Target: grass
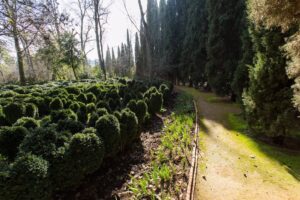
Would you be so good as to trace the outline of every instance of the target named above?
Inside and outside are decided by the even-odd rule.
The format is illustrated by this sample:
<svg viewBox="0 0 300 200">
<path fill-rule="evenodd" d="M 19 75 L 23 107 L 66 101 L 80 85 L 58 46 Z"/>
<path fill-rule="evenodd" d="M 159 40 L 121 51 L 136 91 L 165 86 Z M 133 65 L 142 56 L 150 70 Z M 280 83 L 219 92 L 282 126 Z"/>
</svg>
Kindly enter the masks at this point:
<svg viewBox="0 0 300 200">
<path fill-rule="evenodd" d="M 231 129 L 232 135 L 232 139 L 236 141 L 242 148 L 250 150 L 251 152 L 255 154 L 257 164 L 261 165 L 258 169 L 255 167 L 251 170 L 260 170 L 262 175 L 269 176 L 275 176 L 279 177 L 284 182 L 288 184 L 293 183 L 300 181 L 300 152 L 290 150 L 270 145 L 265 143 L 261 141 L 256 140 L 250 137 L 245 134 L 245 130 L 247 129 L 247 123 L 240 116 L 229 114 L 228 117 L 228 122 Z M 292 176 L 288 176 L 287 172 Z M 250 158 L 244 159 L 246 160 Z"/>
<path fill-rule="evenodd" d="M 190 154 L 192 139 L 191 133 L 194 123 L 194 110 L 192 96 L 182 93 L 177 97 L 174 110 L 169 119 L 165 121 L 164 135 L 161 138 L 161 143 L 159 147 L 151 152 L 151 157 L 152 161 L 149 170 L 142 175 L 142 177 L 131 177 L 131 182 L 129 185 L 129 189 L 133 195 L 133 199 L 162 199 L 166 200 L 171 199 L 175 196 L 179 196 L 182 192 L 184 188 L 176 182 L 176 178 L 178 171 L 185 173 L 189 167 L 188 160 Z"/>
</svg>

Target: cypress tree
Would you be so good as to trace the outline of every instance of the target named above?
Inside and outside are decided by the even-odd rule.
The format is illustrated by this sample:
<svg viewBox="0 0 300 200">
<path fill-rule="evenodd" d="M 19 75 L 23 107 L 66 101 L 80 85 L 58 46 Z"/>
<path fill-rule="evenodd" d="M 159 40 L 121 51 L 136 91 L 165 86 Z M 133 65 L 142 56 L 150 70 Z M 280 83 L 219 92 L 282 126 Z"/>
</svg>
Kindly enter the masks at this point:
<svg viewBox="0 0 300 200">
<path fill-rule="evenodd" d="M 250 32 L 253 43 L 255 52 L 254 66 L 250 66 L 249 76 L 250 80 L 248 89 L 243 96 L 243 101 L 245 108 L 246 115 L 250 128 L 257 133 L 261 133 L 274 138 L 275 142 L 282 144 L 284 138 L 288 132 L 289 126 L 294 118 L 293 115 L 294 110 L 291 102 L 292 92 L 290 87 L 292 83 L 288 78 L 285 72 L 285 69 L 287 65 L 287 60 L 279 48 L 285 43 L 284 39 L 285 35 L 281 34 L 279 30 L 253 30 Z"/>
<path fill-rule="evenodd" d="M 206 71 L 209 84 L 212 87 L 213 91 L 220 95 L 230 95 L 230 94 L 234 97 L 231 87 L 232 82 L 234 73 L 237 67 L 240 56 L 240 32 L 239 34 L 240 20 L 242 15 L 242 11 L 240 8 L 240 0 L 211 0 L 207 1 L 208 17 L 208 23 L 209 25 L 208 30 L 207 49 L 208 61 L 206 65 Z"/>
<path fill-rule="evenodd" d="M 186 78 L 186 79 L 190 78 L 190 85 L 198 85 L 198 84 L 202 85 L 206 82 L 205 67 L 207 58 L 206 51 L 207 27 L 207 15 L 205 7 L 206 3 L 206 0 L 187 0 L 188 7 L 188 11 L 185 35 L 183 46 L 183 49 L 181 55 L 181 70 Z"/>
</svg>

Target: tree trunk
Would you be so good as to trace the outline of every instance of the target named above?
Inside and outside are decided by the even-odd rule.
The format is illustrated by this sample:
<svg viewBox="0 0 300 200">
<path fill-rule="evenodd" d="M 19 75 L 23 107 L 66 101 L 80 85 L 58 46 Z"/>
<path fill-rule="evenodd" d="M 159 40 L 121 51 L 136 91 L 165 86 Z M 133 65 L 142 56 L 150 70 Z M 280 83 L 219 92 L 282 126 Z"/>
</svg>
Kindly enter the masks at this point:
<svg viewBox="0 0 300 200">
<path fill-rule="evenodd" d="M 13 26 L 13 35 L 15 46 L 16 51 L 17 55 L 17 59 L 19 72 L 20 83 L 21 85 L 25 85 L 26 82 L 24 70 L 24 66 L 23 62 L 22 53 L 20 47 L 18 35 L 17 30 L 17 28 L 15 24 Z"/>
</svg>

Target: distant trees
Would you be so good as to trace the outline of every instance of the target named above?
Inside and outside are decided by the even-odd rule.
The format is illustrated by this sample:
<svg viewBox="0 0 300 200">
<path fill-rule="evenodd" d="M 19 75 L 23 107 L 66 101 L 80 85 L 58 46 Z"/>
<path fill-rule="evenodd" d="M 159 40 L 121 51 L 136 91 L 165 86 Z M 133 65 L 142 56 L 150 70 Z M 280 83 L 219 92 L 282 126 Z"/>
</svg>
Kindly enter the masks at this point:
<svg viewBox="0 0 300 200">
<path fill-rule="evenodd" d="M 123 76 L 129 77 L 133 77 L 134 72 L 134 68 L 135 62 L 134 64 L 133 50 L 131 38 L 129 31 L 128 29 L 127 32 L 126 39 L 127 43 L 126 44 L 122 43 L 118 48 L 118 53 L 116 58 L 113 47 L 111 51 L 110 51 L 109 47 L 107 47 L 105 63 L 107 68 L 110 72 L 108 72 L 112 75 Z M 138 44 L 137 42 L 136 45 Z"/>
<path fill-rule="evenodd" d="M 142 23 L 139 36 L 136 36 L 136 49 L 135 53 L 137 70 L 138 75 L 149 73 L 147 62 L 147 33 L 150 39 L 151 59 L 153 63 L 152 73 L 157 77 L 168 79 L 174 83 L 188 84 L 195 87 L 209 88 L 218 94 L 224 96 L 231 96 L 232 100 L 237 101 L 241 104 L 250 127 L 255 132 L 265 134 L 272 137 L 280 143 L 289 131 L 288 123 L 296 120 L 296 111 L 291 102 L 300 110 L 300 82 L 299 75 L 300 69 L 299 65 L 300 51 L 299 29 L 300 21 L 300 5 L 299 1 L 245 0 L 183 0 L 179 1 L 173 0 L 160 0 L 158 6 L 155 0 L 148 0 L 146 22 Z M 292 87 L 295 95 L 292 95 Z M 147 27 L 142 26 L 146 23 Z"/>
</svg>

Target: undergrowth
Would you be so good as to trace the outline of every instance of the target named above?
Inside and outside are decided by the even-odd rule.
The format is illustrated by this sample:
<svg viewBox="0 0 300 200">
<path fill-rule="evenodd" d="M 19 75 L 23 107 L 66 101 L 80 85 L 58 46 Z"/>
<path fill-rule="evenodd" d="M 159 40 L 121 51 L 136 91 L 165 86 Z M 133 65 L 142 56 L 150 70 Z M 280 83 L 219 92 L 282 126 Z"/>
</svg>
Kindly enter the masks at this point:
<svg viewBox="0 0 300 200">
<path fill-rule="evenodd" d="M 148 171 L 144 173 L 139 177 L 131 177 L 129 188 L 133 195 L 133 199 L 141 199 L 145 198 L 150 199 L 173 199 L 182 195 L 186 186 L 187 182 L 186 172 L 190 166 L 189 160 L 191 152 L 192 137 L 191 133 L 193 128 L 194 120 L 194 110 L 192 97 L 184 92 L 177 97 L 173 113 L 164 122 L 165 126 L 159 147 L 151 152 L 151 163 Z M 183 181 L 176 181 L 179 179 L 186 179 Z"/>
</svg>

